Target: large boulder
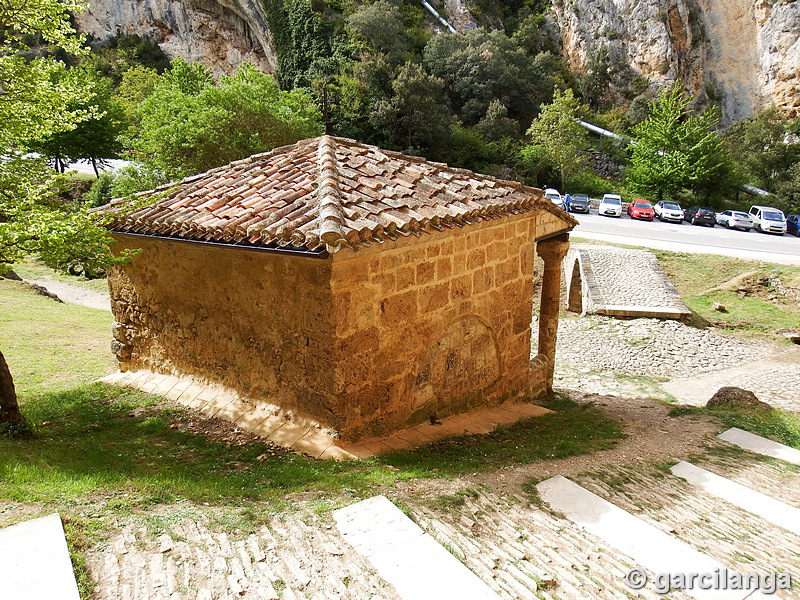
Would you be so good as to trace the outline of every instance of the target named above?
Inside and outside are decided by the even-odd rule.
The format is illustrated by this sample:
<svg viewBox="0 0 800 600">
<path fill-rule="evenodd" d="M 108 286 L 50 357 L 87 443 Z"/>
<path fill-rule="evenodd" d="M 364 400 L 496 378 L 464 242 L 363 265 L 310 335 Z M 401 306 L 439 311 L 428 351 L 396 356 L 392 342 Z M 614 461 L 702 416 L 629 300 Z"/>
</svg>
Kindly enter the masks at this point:
<svg viewBox="0 0 800 600">
<path fill-rule="evenodd" d="M 706 404 L 707 407 L 759 408 L 772 410 L 772 406 L 767 403 L 760 401 L 752 391 L 733 386 L 726 386 L 719 389 Z"/>
</svg>

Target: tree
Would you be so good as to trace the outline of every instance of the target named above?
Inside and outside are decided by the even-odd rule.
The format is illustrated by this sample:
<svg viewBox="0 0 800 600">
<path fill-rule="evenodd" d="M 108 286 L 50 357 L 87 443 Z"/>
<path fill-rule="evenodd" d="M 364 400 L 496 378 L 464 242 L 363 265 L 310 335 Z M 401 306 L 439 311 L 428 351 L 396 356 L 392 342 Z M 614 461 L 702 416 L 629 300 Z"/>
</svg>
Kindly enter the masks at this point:
<svg viewBox="0 0 800 600">
<path fill-rule="evenodd" d="M 511 39 L 502 32 L 477 29 L 464 34 L 441 34 L 431 39 L 424 49 L 423 64 L 429 73 L 443 81 L 455 113 L 466 125 L 474 125 L 484 118 L 492 101 L 499 100 L 508 110 L 510 117 L 526 123 L 531 119 L 538 104 L 535 100 L 540 96 L 540 86 L 543 79 L 532 56 L 527 54 L 519 45 L 517 39 Z"/>
<path fill-rule="evenodd" d="M 587 132 L 577 121 L 579 115 L 580 105 L 570 89 L 563 91 L 556 90 L 552 103 L 542 105 L 540 114 L 535 118 L 527 132 L 532 138 L 532 145 L 542 148 L 538 152 L 529 151 L 524 154 L 528 156 L 540 156 L 554 167 L 559 173 L 561 189 L 569 176 L 587 167 L 589 163 L 588 149 L 589 145 Z"/>
<path fill-rule="evenodd" d="M 75 112 L 81 112 L 92 115 L 78 123 L 70 130 L 55 132 L 43 139 L 30 143 L 28 147 L 54 161 L 56 170 L 63 173 L 67 164 L 80 160 L 87 160 L 93 165 L 95 176 L 99 176 L 98 164 L 102 164 L 108 159 L 116 158 L 123 147 L 119 137 L 127 125 L 123 109 L 115 99 L 109 81 L 85 69 L 73 69 L 77 74 L 85 89 L 89 90 L 92 95 L 90 99 L 72 103 L 69 107 Z"/>
<path fill-rule="evenodd" d="M 128 137 L 136 137 L 139 132 L 140 120 L 137 113 L 139 105 L 152 94 L 161 78 L 156 70 L 138 65 L 133 65 L 122 74 L 121 80 L 116 92 L 115 100 L 121 107 L 125 115 L 125 120 L 128 124 Z"/>
<path fill-rule="evenodd" d="M 396 79 L 391 83 L 392 93 L 390 98 L 378 101 L 370 116 L 371 123 L 382 129 L 390 143 L 404 150 L 411 151 L 422 148 L 429 148 L 448 136 L 451 119 L 444 91 L 444 85 L 441 80 L 426 73 L 419 64 L 409 63 L 400 69 Z"/>
<path fill-rule="evenodd" d="M 729 174 L 729 164 L 721 140 L 716 131 L 719 122 L 718 109 L 712 108 L 699 115 L 693 114 L 687 109 L 692 97 L 686 96 L 677 83 L 672 87 L 665 90 L 651 107 L 650 116 L 632 129 L 636 140 L 632 148 L 630 163 L 627 173 L 627 185 L 637 193 L 661 199 L 672 197 L 685 188 L 709 197 L 713 191 L 720 188 Z"/>
<path fill-rule="evenodd" d="M 594 108 L 598 107 L 608 90 L 610 82 L 610 55 L 607 45 L 603 44 L 593 48 L 589 54 L 586 66 L 586 71 L 579 79 L 579 87 L 584 100 Z"/>
<path fill-rule="evenodd" d="M 383 53 L 389 53 L 402 50 L 406 44 L 403 37 L 404 27 L 398 8 L 385 0 L 379 0 L 372 4 L 362 6 L 347 19 L 347 28 L 351 35 L 357 39 L 362 40 L 371 48 Z"/>
<path fill-rule="evenodd" d="M 797 134 L 800 130 L 800 118 L 789 119 L 779 113 L 774 109 L 768 109 L 747 120 L 743 120 L 730 127 L 725 134 L 725 144 L 749 183 L 759 186 L 777 195 L 786 208 L 800 204 L 800 141 Z"/>
<path fill-rule="evenodd" d="M 272 76 L 260 72 L 246 63 L 231 77 L 223 76 L 215 83 L 208 68 L 177 59 L 169 72 L 165 73 L 153 92 L 141 105 L 138 113 L 141 119 L 140 135 L 132 144 L 151 167 L 171 178 L 178 178 L 204 171 L 251 155 L 322 133 L 321 115 L 308 92 L 300 89 L 285 92 L 280 90 Z"/>
<path fill-rule="evenodd" d="M 0 146 L 4 155 L 0 163 L 0 272 L 5 272 L 15 261 L 28 254 L 36 254 L 52 265 L 81 259 L 94 267 L 107 266 L 121 261 L 111 255 L 108 246 L 109 234 L 89 219 L 85 212 L 70 213 L 63 205 L 50 201 L 56 174 L 42 162 L 22 157 L 22 140 L 45 137 L 74 128 L 77 123 L 92 115 L 86 111 L 74 111 L 70 107 L 89 99 L 76 78 L 51 56 L 23 55 L 29 49 L 23 42 L 26 36 L 36 37 L 65 51 L 80 54 L 82 49 L 69 23 L 69 11 L 81 12 L 83 4 L 74 0 L 0 0 L 0 105 Z M 18 405 L 12 376 L 4 357 L 0 351 L 0 423 L 19 424 L 24 420 Z"/>
</svg>

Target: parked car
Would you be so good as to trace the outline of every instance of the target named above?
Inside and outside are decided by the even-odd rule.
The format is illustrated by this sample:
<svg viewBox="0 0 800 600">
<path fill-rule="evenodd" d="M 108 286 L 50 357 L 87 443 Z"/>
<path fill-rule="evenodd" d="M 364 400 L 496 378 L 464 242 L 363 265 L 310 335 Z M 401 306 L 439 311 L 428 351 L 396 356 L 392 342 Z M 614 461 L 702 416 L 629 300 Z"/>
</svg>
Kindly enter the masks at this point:
<svg viewBox="0 0 800 600">
<path fill-rule="evenodd" d="M 732 229 L 749 230 L 753 229 L 753 221 L 749 214 L 744 212 L 731 210 L 726 210 L 717 214 L 716 219 L 716 223 Z"/>
<path fill-rule="evenodd" d="M 654 213 L 657 218 L 662 221 L 668 221 L 677 223 L 681 223 L 684 217 L 684 211 L 680 205 L 671 201 L 659 201 L 654 206 Z"/>
<path fill-rule="evenodd" d="M 557 189 L 551 188 L 546 188 L 544 191 L 544 196 L 553 202 L 557 207 L 564 209 L 564 201 L 560 193 Z"/>
<path fill-rule="evenodd" d="M 571 196 L 569 204 L 566 207 L 567 211 L 572 212 L 589 213 L 590 203 L 590 199 L 587 195 L 583 194 L 576 194 Z"/>
<path fill-rule="evenodd" d="M 796 236 L 800 236 L 800 215 L 796 214 L 788 215 L 786 219 L 787 233 Z"/>
<path fill-rule="evenodd" d="M 781 210 L 771 207 L 755 205 L 750 208 L 749 213 L 753 221 L 753 229 L 767 233 L 774 233 L 782 236 L 787 231 L 786 218 L 784 214 Z"/>
<path fill-rule="evenodd" d="M 606 216 L 621 217 L 622 211 L 622 200 L 620 195 L 616 194 L 610 194 L 604 194 L 598 207 L 598 214 Z"/>
<path fill-rule="evenodd" d="M 706 207 L 694 206 L 684 211 L 684 220 L 694 225 L 707 225 L 713 228 L 716 224 L 716 214 L 714 210 Z"/>
<path fill-rule="evenodd" d="M 649 201 L 639 199 L 635 199 L 628 204 L 627 211 L 629 215 L 632 219 L 653 220 L 655 215 L 654 210 Z"/>
</svg>

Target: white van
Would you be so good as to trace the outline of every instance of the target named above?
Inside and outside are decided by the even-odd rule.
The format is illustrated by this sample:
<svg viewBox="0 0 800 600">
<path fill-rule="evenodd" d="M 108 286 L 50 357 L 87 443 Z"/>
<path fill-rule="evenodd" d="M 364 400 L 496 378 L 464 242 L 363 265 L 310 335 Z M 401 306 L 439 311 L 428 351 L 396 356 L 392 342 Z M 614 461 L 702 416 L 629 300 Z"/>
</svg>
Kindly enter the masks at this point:
<svg viewBox="0 0 800 600">
<path fill-rule="evenodd" d="M 774 233 L 780 235 L 786 234 L 786 217 L 782 211 L 772 207 L 755 205 L 750 208 L 749 213 L 753 221 L 753 229 L 767 233 Z"/>
<path fill-rule="evenodd" d="M 563 209 L 565 208 L 563 198 L 558 190 L 554 188 L 546 188 L 544 191 L 544 196 L 548 199 L 552 201 L 555 205 Z"/>
</svg>

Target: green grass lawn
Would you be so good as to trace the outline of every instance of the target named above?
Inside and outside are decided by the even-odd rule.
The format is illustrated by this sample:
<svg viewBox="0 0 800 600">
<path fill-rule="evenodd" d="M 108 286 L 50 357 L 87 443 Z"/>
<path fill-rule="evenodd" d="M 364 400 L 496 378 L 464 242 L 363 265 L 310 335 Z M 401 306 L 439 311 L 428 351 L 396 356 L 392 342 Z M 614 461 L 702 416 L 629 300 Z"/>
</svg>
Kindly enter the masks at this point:
<svg viewBox="0 0 800 600">
<path fill-rule="evenodd" d="M 761 285 L 744 284 L 745 292 L 739 292 L 735 289 L 713 289 L 724 285 L 743 273 L 753 273 L 753 278 L 775 278 L 800 292 L 800 267 L 767 263 L 713 255 L 699 255 L 653 250 L 687 306 L 700 318 L 718 327 L 735 330 L 745 333 L 769 333 L 780 328 L 800 327 L 800 304 L 794 299 L 785 297 L 768 283 Z M 719 312 L 712 309 L 716 302 L 726 307 L 726 312 Z"/>
<path fill-rule="evenodd" d="M 0 345 L 14 374 L 23 412 L 38 432 L 32 440 L 0 439 L 0 500 L 51 504 L 100 502 L 108 506 L 119 506 L 119 495 L 127 493 L 127 505 L 140 506 L 183 499 L 224 504 L 250 499 L 280 504 L 288 494 L 313 490 L 323 497 L 348 489 L 368 493 L 376 487 L 412 477 L 447 477 L 516 463 L 594 451 L 623 436 L 619 426 L 590 407 L 556 399 L 558 412 L 483 435 L 442 441 L 413 452 L 396 453 L 371 460 L 342 463 L 323 462 L 277 450 L 266 444 L 232 447 L 171 427 L 186 411 L 155 396 L 90 382 L 115 368 L 110 349 L 110 313 L 59 303 L 30 292 L 21 284 L 0 279 Z"/>
<path fill-rule="evenodd" d="M 109 312 L 55 301 L 34 293 L 22 283 L 0 279 L 0 345 L 15 379 L 17 390 L 24 398 L 39 392 L 62 390 L 96 379 L 115 370 L 116 364 L 110 349 L 112 316 Z"/>
</svg>

